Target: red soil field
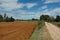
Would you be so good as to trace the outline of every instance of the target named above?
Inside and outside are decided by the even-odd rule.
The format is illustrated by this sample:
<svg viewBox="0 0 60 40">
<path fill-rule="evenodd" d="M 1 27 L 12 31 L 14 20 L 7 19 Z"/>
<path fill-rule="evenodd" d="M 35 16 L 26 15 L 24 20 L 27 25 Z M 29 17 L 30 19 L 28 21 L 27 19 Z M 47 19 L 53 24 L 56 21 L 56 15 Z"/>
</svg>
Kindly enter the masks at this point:
<svg viewBox="0 0 60 40">
<path fill-rule="evenodd" d="M 32 34 L 34 30 L 38 25 L 38 22 L 34 21 L 36 22 L 4 22 L 0 23 L 0 40 L 29 40 L 29 39 Z"/>
</svg>

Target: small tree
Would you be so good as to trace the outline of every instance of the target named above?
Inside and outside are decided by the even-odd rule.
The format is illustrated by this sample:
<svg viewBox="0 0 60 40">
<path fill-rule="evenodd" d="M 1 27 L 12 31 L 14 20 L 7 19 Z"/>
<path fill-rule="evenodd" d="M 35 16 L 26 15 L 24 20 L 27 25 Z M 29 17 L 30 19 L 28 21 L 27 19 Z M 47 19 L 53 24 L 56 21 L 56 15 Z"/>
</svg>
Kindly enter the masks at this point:
<svg viewBox="0 0 60 40">
<path fill-rule="evenodd" d="M 56 22 L 60 22 L 60 16 L 57 15 L 55 20 Z"/>
<path fill-rule="evenodd" d="M 32 20 L 35 20 L 33 17 Z"/>
<path fill-rule="evenodd" d="M 33 21 L 38 21 L 38 19 L 32 18 Z"/>
<path fill-rule="evenodd" d="M 6 22 L 10 22 L 10 18 L 7 16 L 6 18 Z"/>
<path fill-rule="evenodd" d="M 0 16 L 0 22 L 4 21 L 3 20 L 3 16 L 1 14 Z"/>
<path fill-rule="evenodd" d="M 10 19 L 10 22 L 14 22 L 15 20 L 12 16 Z"/>
<path fill-rule="evenodd" d="M 4 15 L 3 21 L 4 20 L 5 23 L 6 21 L 6 12 Z"/>
</svg>

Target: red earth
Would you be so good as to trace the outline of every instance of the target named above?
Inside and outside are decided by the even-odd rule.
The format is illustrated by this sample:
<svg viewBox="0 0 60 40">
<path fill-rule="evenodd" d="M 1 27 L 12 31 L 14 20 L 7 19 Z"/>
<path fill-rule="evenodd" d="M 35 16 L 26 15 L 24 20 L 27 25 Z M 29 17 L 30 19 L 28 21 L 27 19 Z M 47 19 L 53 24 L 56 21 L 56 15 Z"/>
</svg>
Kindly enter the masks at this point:
<svg viewBox="0 0 60 40">
<path fill-rule="evenodd" d="M 31 22 L 24 21 L 20 22 L 1 22 L 0 25 L 0 40 L 29 40 L 29 39 L 31 36 L 34 30 L 38 25 L 38 22 L 36 21 L 32 22 L 34 21 Z"/>
</svg>

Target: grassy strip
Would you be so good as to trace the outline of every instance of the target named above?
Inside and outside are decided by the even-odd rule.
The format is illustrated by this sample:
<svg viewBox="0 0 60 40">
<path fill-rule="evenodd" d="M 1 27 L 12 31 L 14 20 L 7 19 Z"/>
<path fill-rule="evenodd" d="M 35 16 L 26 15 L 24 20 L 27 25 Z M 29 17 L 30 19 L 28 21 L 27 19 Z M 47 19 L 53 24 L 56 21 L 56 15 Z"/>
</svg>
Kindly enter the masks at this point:
<svg viewBox="0 0 60 40">
<path fill-rule="evenodd" d="M 33 33 L 30 39 L 31 40 L 40 40 L 39 33 L 40 33 L 40 29 L 44 26 L 44 21 L 39 21 L 38 24 L 38 26 Z"/>
<path fill-rule="evenodd" d="M 60 27 L 60 22 L 52 22 L 52 24 L 56 25 L 56 26 Z"/>
</svg>

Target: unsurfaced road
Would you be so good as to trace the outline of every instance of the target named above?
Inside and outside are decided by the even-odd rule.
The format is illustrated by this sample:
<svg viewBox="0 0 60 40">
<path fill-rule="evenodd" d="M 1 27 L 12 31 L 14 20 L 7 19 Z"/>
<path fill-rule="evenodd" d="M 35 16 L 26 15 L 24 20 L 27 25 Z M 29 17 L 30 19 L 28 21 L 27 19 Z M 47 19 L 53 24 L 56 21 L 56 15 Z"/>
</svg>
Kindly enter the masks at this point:
<svg viewBox="0 0 60 40">
<path fill-rule="evenodd" d="M 56 26 L 50 23 L 45 22 L 46 28 L 47 26 L 48 31 L 50 34 L 53 40 L 60 40 L 60 28 L 59 28 Z M 48 36 L 48 35 L 47 34 L 47 36 Z"/>
</svg>

